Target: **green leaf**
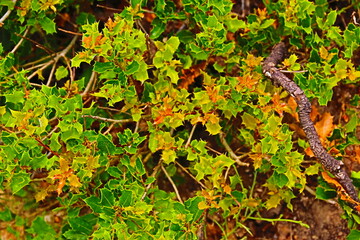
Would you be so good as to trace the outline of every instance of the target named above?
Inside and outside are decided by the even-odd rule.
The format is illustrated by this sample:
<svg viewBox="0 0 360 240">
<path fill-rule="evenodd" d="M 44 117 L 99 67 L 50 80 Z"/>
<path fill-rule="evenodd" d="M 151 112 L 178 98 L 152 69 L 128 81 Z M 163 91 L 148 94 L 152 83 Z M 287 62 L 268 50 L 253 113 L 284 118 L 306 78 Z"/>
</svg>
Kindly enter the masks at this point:
<svg viewBox="0 0 360 240">
<path fill-rule="evenodd" d="M 12 213 L 9 208 L 6 207 L 5 210 L 1 211 L 0 214 L 0 220 L 5 221 L 11 221 L 13 218 Z"/>
<path fill-rule="evenodd" d="M 115 152 L 116 148 L 116 147 L 113 143 L 113 142 L 109 140 L 109 138 L 102 134 L 99 134 L 98 138 L 97 139 L 97 145 L 99 149 L 102 153 L 109 154 L 113 154 Z"/>
<path fill-rule="evenodd" d="M 6 102 L 17 103 L 24 103 L 25 101 L 24 97 L 25 95 L 23 91 L 14 91 L 10 94 L 4 94 L 5 98 L 6 98 Z"/>
<path fill-rule="evenodd" d="M 127 66 L 125 73 L 126 75 L 130 75 L 133 74 L 139 70 L 140 66 L 140 64 L 136 61 L 134 60 L 131 64 Z"/>
<path fill-rule="evenodd" d="M 27 231 L 32 234 L 38 235 L 40 237 L 46 237 L 46 239 L 55 239 L 56 232 L 55 231 L 51 226 L 44 221 L 44 217 L 38 216 L 35 218 L 36 219 L 32 221 L 31 226 Z"/>
<path fill-rule="evenodd" d="M 85 199 L 84 198 L 84 202 L 96 213 L 100 213 L 103 212 L 102 207 L 103 209 L 103 205 L 102 205 L 100 200 L 99 198 L 94 196 L 91 196 L 89 197 Z"/>
<path fill-rule="evenodd" d="M 59 66 L 61 67 L 58 67 L 55 73 L 55 76 L 57 80 L 59 80 L 68 76 L 68 69 L 63 66 Z"/>
<path fill-rule="evenodd" d="M 214 123 L 210 122 L 207 122 L 205 125 L 207 130 L 211 135 L 215 135 L 220 133 L 221 131 L 221 127 L 219 123 L 218 122 Z"/>
<path fill-rule="evenodd" d="M 322 187 L 317 187 L 316 190 L 316 198 L 318 199 L 325 200 L 330 199 L 336 197 L 337 194 L 335 190 L 331 189 L 325 189 Z"/>
<path fill-rule="evenodd" d="M 178 49 L 180 42 L 179 38 L 175 36 L 173 36 L 171 37 L 166 42 L 166 48 L 172 53 L 170 54 L 174 54 L 177 49 Z"/>
<path fill-rule="evenodd" d="M 21 172 L 15 173 L 11 179 L 10 183 L 10 187 L 14 195 L 16 193 L 26 186 L 30 183 L 30 178 L 29 174 L 23 171 Z"/>
<path fill-rule="evenodd" d="M 197 196 L 198 197 L 194 197 L 187 200 L 184 204 L 187 210 L 188 210 L 192 213 L 192 217 L 191 222 L 195 222 L 196 221 L 200 218 L 204 211 L 199 209 L 198 206 L 199 203 L 205 200 L 205 198 Z"/>
<path fill-rule="evenodd" d="M 360 239 L 360 231 L 355 229 L 351 230 L 349 235 L 348 235 L 346 239 L 349 240 L 356 240 Z"/>
<path fill-rule="evenodd" d="M 148 73 L 147 68 L 148 70 L 148 66 L 144 61 L 140 61 L 139 63 L 139 67 L 138 69 L 134 74 L 135 79 L 142 82 L 142 84 L 145 80 L 149 79 Z"/>
<path fill-rule="evenodd" d="M 327 18 L 325 24 L 328 26 L 333 26 L 336 20 L 337 16 L 337 11 L 335 10 L 331 11 L 327 16 Z"/>
<path fill-rule="evenodd" d="M 120 206 L 125 207 L 127 207 L 131 205 L 132 203 L 132 191 L 129 191 L 125 190 L 121 192 L 121 197 L 120 195 L 119 202 Z"/>
<path fill-rule="evenodd" d="M 256 129 L 257 125 L 257 119 L 251 115 L 246 112 L 244 112 L 243 116 L 242 114 L 242 119 L 243 123 L 247 129 L 252 130 Z"/>
<path fill-rule="evenodd" d="M 272 176 L 273 180 L 272 181 L 280 188 L 284 187 L 289 181 L 289 180 L 286 176 L 286 175 L 280 173 L 280 174 L 275 171 Z"/>
<path fill-rule="evenodd" d="M 14 7 L 16 2 L 15 2 L 11 0 L 3 0 L 0 2 L 0 6 L 7 6 L 9 10 L 12 10 Z"/>
<path fill-rule="evenodd" d="M 44 19 L 39 20 L 39 23 L 44 30 L 46 31 L 46 34 L 51 34 L 56 32 L 56 26 L 54 21 L 47 17 L 42 18 Z"/>
<path fill-rule="evenodd" d="M 114 71 L 114 70 L 116 67 L 113 62 L 95 62 L 94 67 L 94 69 L 93 70 L 99 73 L 104 73 L 110 71 Z"/>
<path fill-rule="evenodd" d="M 263 29 L 267 28 L 272 25 L 274 24 L 275 20 L 276 19 L 266 19 L 265 22 L 260 25 L 260 28 Z"/>
<path fill-rule="evenodd" d="M 92 214 L 87 214 L 89 215 L 86 215 L 79 217 L 70 218 L 68 221 L 72 229 L 79 233 L 87 235 L 91 234 L 93 230 L 93 226 L 96 224 L 97 220 L 96 216 Z"/>
<path fill-rule="evenodd" d="M 152 26 L 153 26 L 152 30 L 150 32 L 150 38 L 152 39 L 156 39 L 165 31 L 166 25 L 163 21 L 158 18 L 155 18 L 152 22 Z"/>
<path fill-rule="evenodd" d="M 111 207 L 114 205 L 115 199 L 113 193 L 109 190 L 104 188 L 100 190 L 101 194 L 101 204 L 102 206 Z"/>
</svg>

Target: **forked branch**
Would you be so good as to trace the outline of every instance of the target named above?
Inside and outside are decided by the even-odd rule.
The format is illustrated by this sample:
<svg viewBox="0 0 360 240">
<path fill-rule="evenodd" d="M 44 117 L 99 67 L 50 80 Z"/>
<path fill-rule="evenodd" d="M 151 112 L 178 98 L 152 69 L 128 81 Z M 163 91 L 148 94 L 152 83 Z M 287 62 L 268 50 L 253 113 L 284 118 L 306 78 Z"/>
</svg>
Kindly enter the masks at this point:
<svg viewBox="0 0 360 240">
<path fill-rule="evenodd" d="M 352 199 L 352 201 L 347 201 L 354 207 L 359 208 L 359 199 L 352 181 L 346 172 L 343 162 L 337 160 L 328 153 L 321 143 L 318 133 L 317 133 L 313 123 L 310 118 L 311 104 L 301 88 L 293 81 L 286 76 L 276 67 L 285 57 L 286 48 L 284 43 L 280 43 L 275 45 L 270 55 L 266 58 L 262 64 L 262 67 L 264 75 L 272 80 L 273 84 L 282 86 L 296 101 L 298 105 L 300 122 L 308 140 L 311 148 L 315 156 L 325 169 L 334 175 L 334 176 L 346 192 Z"/>
</svg>

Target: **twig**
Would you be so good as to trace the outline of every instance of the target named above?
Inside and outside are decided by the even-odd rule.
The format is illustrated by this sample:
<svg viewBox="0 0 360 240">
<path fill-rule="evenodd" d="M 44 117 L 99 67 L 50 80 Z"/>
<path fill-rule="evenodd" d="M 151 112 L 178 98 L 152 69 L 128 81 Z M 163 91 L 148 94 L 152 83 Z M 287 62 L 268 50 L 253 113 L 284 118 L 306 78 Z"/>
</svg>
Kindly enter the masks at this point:
<svg viewBox="0 0 360 240">
<path fill-rule="evenodd" d="M 51 69 L 51 72 L 50 72 L 46 86 L 50 86 L 52 79 L 54 73 L 56 68 L 56 63 L 54 63 Z"/>
<path fill-rule="evenodd" d="M 4 26 L 3 25 L 3 22 L 8 18 L 12 11 L 12 9 L 8 9 L 8 10 L 3 16 L 0 20 L 0 27 Z M 12 0 L 12 1 L 14 4 L 15 5 L 17 0 Z"/>
<path fill-rule="evenodd" d="M 55 54 L 51 54 L 53 55 L 48 55 L 36 60 L 32 62 L 26 63 L 23 65 L 22 66 L 22 67 L 26 68 L 24 67 L 30 66 L 36 64 L 40 62 L 42 62 L 48 59 L 53 57 Z M 24 69 L 27 70 L 28 70 L 32 68 L 31 66 L 30 68 Z"/>
<path fill-rule="evenodd" d="M 22 43 L 24 39 L 25 38 L 21 38 L 20 40 L 12 50 L 11 53 L 15 53 Z M 26 37 L 27 33 L 28 35 L 29 28 L 30 27 L 26 28 L 25 33 L 24 31 L 23 37 Z"/>
<path fill-rule="evenodd" d="M 82 36 L 83 34 L 71 31 L 63 29 L 59 27 L 58 26 L 58 30 L 63 32 L 68 33 L 73 35 Z"/>
<path fill-rule="evenodd" d="M 89 81 L 85 89 L 80 95 L 82 96 L 86 96 L 90 90 L 93 85 L 95 85 L 96 80 L 97 76 L 97 73 L 94 71 L 92 71 L 92 73 L 90 77 Z"/>
<path fill-rule="evenodd" d="M 308 186 L 306 184 L 305 189 L 308 193 L 309 193 L 314 196 L 316 196 L 316 192 Z M 322 200 L 328 203 L 333 205 L 337 204 L 337 202 L 331 199 L 324 199 L 326 200 Z"/>
<path fill-rule="evenodd" d="M 114 8 L 99 4 L 97 4 L 96 7 L 103 8 L 103 9 L 115 12 L 121 12 L 121 10 L 119 9 Z"/>
<path fill-rule="evenodd" d="M 114 119 L 106 118 L 98 116 L 88 115 L 83 115 L 80 117 L 86 118 L 90 118 L 98 120 L 101 120 L 107 122 L 118 123 L 122 123 L 133 122 L 133 120 L 131 119 Z"/>
<path fill-rule="evenodd" d="M 60 157 L 60 156 L 57 152 L 53 151 L 50 147 L 43 143 L 42 140 L 36 137 L 35 139 L 39 144 L 39 145 L 43 147 L 48 151 L 54 155 L 58 157 Z"/>
<path fill-rule="evenodd" d="M 29 41 L 32 43 L 37 47 L 43 50 L 48 54 L 54 54 L 54 52 L 50 49 L 49 49 L 43 45 L 25 36 L 23 36 L 17 33 L 13 33 L 16 35 L 19 37 L 20 37 Z"/>
<path fill-rule="evenodd" d="M 59 127 L 58 125 L 52 129 L 46 136 L 41 139 L 41 141 L 44 141 L 45 140 L 53 134 Z"/>
<path fill-rule="evenodd" d="M 155 177 L 161 167 L 162 163 L 162 159 L 161 159 L 154 169 L 154 170 L 150 177 Z M 143 201 L 152 185 L 152 183 L 148 184 L 146 188 L 144 193 L 143 194 L 141 198 L 141 201 Z"/>
<path fill-rule="evenodd" d="M 263 71 L 264 75 L 272 80 L 274 84 L 282 86 L 296 101 L 299 109 L 299 116 L 300 122 L 308 140 L 312 151 L 316 157 L 324 167 L 328 171 L 335 176 L 336 179 L 341 185 L 349 196 L 356 202 L 360 202 L 356 191 L 351 179 L 346 172 L 343 162 L 337 160 L 328 153 L 323 146 L 319 138 L 319 136 L 310 117 L 311 108 L 311 104 L 304 92 L 297 84 L 282 73 L 279 70 L 276 66 L 278 64 L 284 59 L 286 50 L 285 44 L 282 42 L 276 45 L 275 45 L 271 53 L 262 64 Z M 350 205 L 354 208 L 353 204 L 349 202 Z"/>
<path fill-rule="evenodd" d="M 179 202 L 183 203 L 183 202 L 180 195 L 178 190 L 175 184 L 171 178 L 163 165 L 164 164 L 161 164 L 161 168 L 164 173 L 168 179 L 172 186 L 174 190 L 179 201 Z"/>
<path fill-rule="evenodd" d="M 201 186 L 202 188 L 207 189 L 208 189 L 203 183 L 198 180 L 184 167 L 179 163 L 177 162 L 174 163 L 178 166 L 187 174 Z"/>
<path fill-rule="evenodd" d="M 68 52 L 74 45 L 79 36 L 74 36 L 74 37 L 67 47 L 61 51 L 56 54 L 53 59 L 44 64 L 40 69 L 36 71 L 28 77 L 28 80 L 32 79 L 36 74 L 37 76 L 37 71 L 41 71 L 45 69 L 52 64 L 56 64 L 60 58 L 66 58 L 66 55 Z"/>
<path fill-rule="evenodd" d="M 184 147 L 186 148 L 190 145 L 192 137 L 196 128 L 197 124 L 194 124 L 191 130 L 190 134 L 186 143 Z"/>
<path fill-rule="evenodd" d="M 206 148 L 211 151 L 219 155 L 223 154 L 222 153 L 206 145 L 205 148 Z"/>
<path fill-rule="evenodd" d="M 222 131 L 220 134 L 220 140 L 221 142 L 224 146 L 227 151 L 230 155 L 230 157 L 236 161 L 238 165 L 243 166 L 249 166 L 249 163 L 245 163 L 240 161 L 240 159 L 246 156 L 247 155 L 243 156 L 240 156 L 240 157 L 235 154 L 226 141 L 225 136 L 225 135 Z"/>
<path fill-rule="evenodd" d="M 109 133 L 116 123 L 113 122 L 103 134 L 105 135 Z"/>
<path fill-rule="evenodd" d="M 284 70 L 280 70 L 280 72 L 287 73 L 301 73 L 308 72 L 308 70 L 302 70 L 294 71 Z"/>
</svg>

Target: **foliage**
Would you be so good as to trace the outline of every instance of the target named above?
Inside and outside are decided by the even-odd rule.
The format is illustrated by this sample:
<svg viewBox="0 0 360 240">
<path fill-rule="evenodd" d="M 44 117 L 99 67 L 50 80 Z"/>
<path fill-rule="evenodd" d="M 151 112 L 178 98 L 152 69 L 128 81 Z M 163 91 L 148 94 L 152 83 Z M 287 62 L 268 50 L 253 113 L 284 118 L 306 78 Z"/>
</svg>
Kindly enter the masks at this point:
<svg viewBox="0 0 360 240">
<path fill-rule="evenodd" d="M 327 105 L 332 98 L 334 86 L 344 85 L 354 88 L 359 86 L 360 71 L 354 57 L 360 46 L 360 28 L 354 21 L 341 26 L 336 22 L 346 9 L 332 9 L 326 1 L 290 0 L 266 1 L 244 19 L 234 12 L 231 0 L 133 1 L 105 21 L 96 20 L 94 16 L 81 7 L 81 1 L 65 0 L 28 0 L 19 2 L 5 1 L 0 2 L 1 13 L 11 12 L 0 30 L 2 38 L 9 38 L 0 44 L 0 128 L 0 180 L 1 186 L 0 219 L 7 224 L 6 233 L 19 238 L 45 239 L 197 239 L 202 233 L 204 219 L 209 218 L 218 224 L 225 240 L 240 229 L 246 229 L 251 234 L 245 223 L 252 219 L 261 220 L 260 211 L 276 207 L 283 202 L 292 210 L 291 200 L 306 187 L 308 176 L 318 174 L 322 167 L 315 161 L 299 127 L 294 99 L 265 79 L 261 72 L 260 64 L 273 45 L 283 39 L 288 39 L 291 55 L 282 63 L 285 69 L 293 72 L 294 79 L 310 99 L 317 99 L 320 105 Z M 358 108 L 359 95 L 355 94 L 339 111 L 342 117 L 336 124 L 329 112 L 322 113 L 316 106 L 311 114 L 324 145 L 340 157 L 346 154 L 358 160 L 360 152 L 356 133 L 359 125 Z M 326 199 L 337 194 L 322 180 L 316 192 L 319 199 Z M 59 30 L 69 25 L 82 34 L 81 46 L 77 46 L 78 36 L 72 38 Z M 351 213 L 351 209 L 344 205 L 350 228 L 356 226 L 360 219 Z M 359 182 L 359 172 L 352 172 L 355 183 Z M 355 1 L 349 7 L 359 10 L 359 4 Z M 263 194 L 256 193 L 254 188 L 262 188 Z M 243 176 L 244 168 L 252 174 Z M 228 221 L 234 221 L 232 228 L 228 228 Z M 68 46 L 61 39 L 66 36 Z"/>
</svg>

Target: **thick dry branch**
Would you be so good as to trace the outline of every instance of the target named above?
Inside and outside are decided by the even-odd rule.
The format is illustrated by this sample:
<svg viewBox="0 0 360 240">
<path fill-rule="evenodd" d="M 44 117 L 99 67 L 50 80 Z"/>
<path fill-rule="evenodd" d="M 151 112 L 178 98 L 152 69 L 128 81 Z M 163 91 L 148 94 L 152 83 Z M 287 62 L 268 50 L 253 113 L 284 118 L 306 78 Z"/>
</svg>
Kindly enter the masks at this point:
<svg viewBox="0 0 360 240">
<path fill-rule="evenodd" d="M 341 185 L 347 193 L 354 201 L 359 202 L 358 195 L 352 182 L 345 170 L 343 162 L 337 160 L 328 153 L 321 143 L 318 133 L 317 133 L 313 123 L 310 118 L 311 104 L 301 88 L 293 81 L 284 75 L 276 66 L 278 64 L 283 60 L 285 56 L 286 48 L 284 43 L 280 43 L 275 45 L 270 55 L 266 58 L 262 64 L 262 67 L 264 75 L 271 79 L 275 85 L 280 85 L 293 97 L 294 97 L 298 105 L 300 122 L 309 142 L 311 149 L 316 157 L 327 171 L 334 175 L 336 179 Z"/>
</svg>

